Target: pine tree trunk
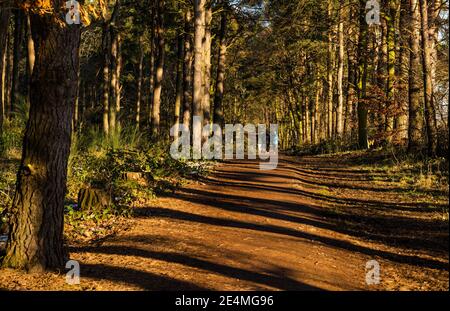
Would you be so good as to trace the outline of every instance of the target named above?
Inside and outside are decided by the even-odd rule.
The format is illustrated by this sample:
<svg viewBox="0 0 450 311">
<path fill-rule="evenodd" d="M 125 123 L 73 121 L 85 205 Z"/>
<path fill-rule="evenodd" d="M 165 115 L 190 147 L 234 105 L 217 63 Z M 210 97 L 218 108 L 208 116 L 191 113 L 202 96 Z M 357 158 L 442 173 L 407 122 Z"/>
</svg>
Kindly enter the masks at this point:
<svg viewBox="0 0 450 311">
<path fill-rule="evenodd" d="M 204 64 L 203 49 L 203 42 L 205 31 L 205 6 L 206 0 L 194 0 L 194 62 L 193 85 L 193 115 L 194 117 L 203 115 L 202 104 L 204 96 L 203 79 L 203 68 Z"/>
<path fill-rule="evenodd" d="M 203 42 L 204 60 L 204 79 L 203 83 L 204 91 L 203 102 L 204 124 L 210 122 L 211 114 L 210 92 L 211 84 L 211 54 L 212 36 L 211 32 L 212 12 L 212 4 L 208 3 L 206 7 L 205 14 L 205 33 Z"/>
<path fill-rule="evenodd" d="M 24 14 L 22 10 L 17 10 L 15 14 L 14 42 L 13 53 L 13 65 L 12 70 L 11 91 L 10 112 L 11 116 L 15 111 L 19 98 L 19 76 L 20 66 L 19 68 L 21 57 L 21 50 L 24 30 L 23 26 Z"/>
<path fill-rule="evenodd" d="M 109 135 L 110 130 L 109 115 L 109 100 L 110 74 L 109 70 L 110 62 L 110 37 L 109 26 L 106 21 L 103 30 L 103 44 L 102 42 L 103 48 L 103 79 L 102 84 L 103 92 L 102 96 L 103 112 L 103 131 L 106 136 Z"/>
<path fill-rule="evenodd" d="M 176 94 L 174 112 L 174 123 L 176 127 L 175 132 L 175 138 L 178 138 L 179 134 L 179 129 L 181 112 L 181 108 L 183 93 L 183 74 L 182 67 L 184 56 L 184 41 L 182 33 L 177 32 L 177 52 L 176 75 Z"/>
<path fill-rule="evenodd" d="M 432 52 L 430 47 L 430 43 L 428 21 L 428 9 L 427 0 L 420 0 L 421 21 L 422 49 L 422 56 L 423 76 L 424 74 L 423 83 L 424 87 L 425 117 L 427 133 L 428 156 L 435 156 L 437 151 L 437 132 L 436 117 L 434 101 L 434 94 L 432 80 Z"/>
<path fill-rule="evenodd" d="M 3 123 L 5 116 L 6 108 L 6 92 L 5 94 L 6 86 L 6 61 L 8 37 L 9 23 L 11 10 L 10 9 L 10 1 L 8 0 L 0 4 L 0 138 L 3 130 Z"/>
<path fill-rule="evenodd" d="M 36 46 L 36 59 L 31 86 L 31 103 L 29 117 L 24 138 L 22 159 L 17 179 L 16 191 L 11 209 L 7 212 L 10 214 L 10 234 L 3 266 L 21 269 L 38 270 L 62 267 L 66 258 L 63 246 L 63 225 L 64 201 L 66 189 L 67 168 L 71 139 L 71 123 L 78 78 L 76 69 L 79 63 L 78 54 L 80 39 L 80 25 L 62 26 L 57 21 L 60 11 L 51 16 L 40 16 L 32 15 L 32 28 Z M 56 12 L 65 1 L 57 1 Z"/>
<path fill-rule="evenodd" d="M 327 94 L 327 131 L 328 139 L 331 139 L 333 135 L 333 64 L 334 62 L 332 34 L 332 25 L 329 25 L 328 33 L 327 37 L 328 41 L 327 52 Z M 328 16 L 331 20 L 332 10 L 332 2 L 328 1 Z"/>
<path fill-rule="evenodd" d="M 337 137 L 342 138 L 344 129 L 343 124 L 343 116 L 344 96 L 343 89 L 344 67 L 344 17 L 343 6 L 341 3 L 339 18 L 338 34 L 339 38 L 338 69 L 338 104 L 336 114 L 336 123 L 337 129 L 336 131 Z"/>
<path fill-rule="evenodd" d="M 192 104 L 192 73 L 193 57 L 191 27 L 192 18 L 190 9 L 186 9 L 185 15 L 184 40 L 184 48 L 183 75 L 183 122 L 185 126 L 190 127 L 191 120 Z"/>
<path fill-rule="evenodd" d="M 423 134 L 423 120 L 421 95 L 420 78 L 421 77 L 419 72 L 421 59 L 420 54 L 420 22 L 419 5 L 418 0 L 410 0 L 411 29 L 410 42 L 410 54 L 409 77 L 409 107 L 408 146 L 409 152 L 416 153 L 422 149 L 423 142 L 422 138 Z"/>
<path fill-rule="evenodd" d="M 139 55 L 138 72 L 137 85 L 136 106 L 136 113 L 135 117 L 136 127 L 138 130 L 140 126 L 141 117 L 140 119 L 141 112 L 142 98 L 142 93 L 143 71 L 143 67 L 144 55 L 142 47 L 142 36 L 139 41 Z"/>
<path fill-rule="evenodd" d="M 152 116 L 152 137 L 155 138 L 160 134 L 161 102 L 162 85 L 164 72 L 165 50 L 164 25 L 164 0 L 158 0 L 157 16 L 156 27 L 156 32 L 158 53 L 156 62 L 155 79 L 155 84 L 153 97 Z"/>
<path fill-rule="evenodd" d="M 221 23 L 219 35 L 219 47 L 217 68 L 216 85 L 215 89 L 214 110 L 214 123 L 222 126 L 224 122 L 223 115 L 223 110 L 222 103 L 223 105 L 224 87 L 225 76 L 226 60 L 226 56 L 227 50 L 226 37 L 227 15 L 225 10 L 223 10 L 221 18 Z"/>
<path fill-rule="evenodd" d="M 367 58 L 368 36 L 368 27 L 367 23 L 365 19 L 365 0 L 360 0 L 360 13 L 359 20 L 360 30 L 358 46 L 358 68 L 359 72 L 358 85 L 358 106 L 357 110 L 358 114 L 358 136 L 359 148 L 364 149 L 368 149 L 368 130 L 367 126 L 368 122 L 368 115 L 367 104 L 365 103 L 366 95 L 367 71 Z"/>
</svg>

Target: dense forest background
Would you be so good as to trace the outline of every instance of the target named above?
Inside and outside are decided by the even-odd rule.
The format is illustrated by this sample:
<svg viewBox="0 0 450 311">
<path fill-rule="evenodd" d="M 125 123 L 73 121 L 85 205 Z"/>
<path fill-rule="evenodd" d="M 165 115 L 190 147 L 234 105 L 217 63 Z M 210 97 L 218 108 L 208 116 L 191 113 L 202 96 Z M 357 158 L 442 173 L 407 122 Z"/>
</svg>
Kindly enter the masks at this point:
<svg viewBox="0 0 450 311">
<path fill-rule="evenodd" d="M 206 123 L 279 124 L 280 148 L 293 154 L 339 152 L 353 150 L 382 149 L 420 161 L 448 170 L 448 161 L 444 159 L 448 150 L 448 0 L 383 0 L 379 1 L 289 0 L 203 0 L 81 1 L 81 25 L 67 25 L 65 1 L 20 1 L 0 0 L 0 153 L 3 157 L 0 190 L 4 222 L 9 223 L 10 233 L 4 265 L 18 268 L 60 266 L 64 257 L 63 240 L 64 209 L 78 199 L 80 187 L 100 188 L 118 198 L 116 204 L 126 206 L 131 199 L 150 195 L 122 175 L 128 172 L 153 173 L 153 175 L 174 178 L 186 171 L 186 164 L 170 159 L 167 151 L 171 142 L 170 129 L 174 124 L 191 124 L 193 116 L 203 116 Z M 379 3 L 379 23 L 375 10 Z"/>
</svg>

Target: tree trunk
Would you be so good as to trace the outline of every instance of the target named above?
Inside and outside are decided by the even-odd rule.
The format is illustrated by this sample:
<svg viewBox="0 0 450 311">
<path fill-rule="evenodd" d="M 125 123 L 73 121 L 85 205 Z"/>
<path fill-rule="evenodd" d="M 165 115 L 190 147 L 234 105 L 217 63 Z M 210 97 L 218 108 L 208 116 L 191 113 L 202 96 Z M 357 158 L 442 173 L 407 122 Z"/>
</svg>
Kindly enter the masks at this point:
<svg viewBox="0 0 450 311">
<path fill-rule="evenodd" d="M 156 62 L 155 83 L 153 99 L 152 116 L 152 136 L 153 138 L 157 137 L 160 133 L 160 121 L 161 101 L 162 85 L 164 72 L 165 50 L 165 37 L 163 26 L 164 28 L 164 0 L 158 0 L 158 2 L 156 28 L 157 45 L 158 49 L 158 54 Z"/>
<path fill-rule="evenodd" d="M 204 88 L 203 105 L 204 121 L 205 124 L 211 121 L 211 106 L 210 99 L 211 77 L 211 52 L 212 38 L 211 33 L 212 11 L 212 4 L 208 3 L 206 6 L 205 15 L 205 33 L 203 42 L 204 62 L 204 82 L 203 80 Z"/>
<path fill-rule="evenodd" d="M 408 148 L 410 153 L 417 153 L 422 149 L 423 139 L 422 141 L 423 120 L 421 96 L 420 77 L 419 71 L 421 58 L 420 55 L 420 17 L 418 0 L 410 0 L 411 29 L 410 42 L 410 53 L 409 76 L 409 105 Z"/>
<path fill-rule="evenodd" d="M 328 38 L 327 53 L 327 61 L 328 59 L 327 66 L 327 131 L 328 139 L 332 139 L 333 133 L 333 62 L 334 64 L 333 57 L 333 51 L 332 30 L 332 26 L 330 23 L 327 38 Z M 328 16 L 331 21 L 332 9 L 332 3 L 330 0 L 328 3 Z"/>
<path fill-rule="evenodd" d="M 114 68 L 115 82 L 112 86 L 114 90 L 114 97 L 115 101 L 113 105 L 114 105 L 116 120 L 115 124 L 116 130 L 120 132 L 121 126 L 120 122 L 121 102 L 121 89 L 122 91 L 121 82 L 122 62 L 122 47 L 121 42 L 122 44 L 120 32 L 117 32 L 116 37 L 117 45 L 116 50 L 117 48 Z"/>
<path fill-rule="evenodd" d="M 339 29 L 338 33 L 339 39 L 338 76 L 338 104 L 336 114 L 336 123 L 337 129 L 336 131 L 337 137 L 342 138 L 344 129 L 343 126 L 343 116 L 344 96 L 343 89 L 344 67 L 344 47 L 345 49 L 344 42 L 344 9 L 342 3 L 339 12 Z"/>
<path fill-rule="evenodd" d="M 176 127 L 175 132 L 175 138 L 178 138 L 179 134 L 179 130 L 181 110 L 181 106 L 183 94 L 183 74 L 182 67 L 184 56 L 184 41 L 182 33 L 177 32 L 177 52 L 176 75 L 176 95 L 174 111 L 174 123 Z"/>
<path fill-rule="evenodd" d="M 410 34 L 405 32 L 409 27 L 411 21 L 408 12 L 409 12 L 409 8 L 408 0 L 401 0 L 400 18 L 399 25 L 399 29 L 402 30 L 400 34 L 400 50 L 398 72 L 400 89 L 402 93 L 402 95 L 405 94 L 406 86 L 408 82 L 409 55 L 409 51 L 408 38 Z M 401 97 L 403 98 L 399 98 L 399 113 L 396 120 L 396 140 L 400 142 L 402 145 L 406 145 L 407 137 L 407 128 L 408 120 L 406 110 L 407 112 L 407 103 L 404 96 Z"/>
<path fill-rule="evenodd" d="M 194 62 L 193 85 L 193 116 L 197 117 L 203 116 L 202 105 L 204 94 L 204 90 L 202 82 L 203 80 L 203 63 L 204 59 L 203 54 L 203 42 L 205 31 L 205 8 L 206 0 L 194 0 Z"/>
<path fill-rule="evenodd" d="M 5 92 L 6 88 L 6 61 L 8 38 L 9 23 L 11 10 L 10 9 L 10 0 L 3 2 L 0 6 L 0 140 L 2 135 L 3 127 L 3 121 L 5 117 L 6 108 L 6 96 Z"/>
<path fill-rule="evenodd" d="M 24 30 L 23 26 L 24 14 L 22 10 L 17 10 L 15 16 L 14 40 L 13 55 L 13 62 L 11 86 L 11 91 L 10 114 L 14 113 L 19 99 L 19 76 L 20 66 L 19 68 L 21 57 L 21 50 Z"/>
<path fill-rule="evenodd" d="M 216 85 L 215 89 L 214 110 L 214 123 L 222 126 L 224 122 L 223 114 L 223 110 L 222 103 L 223 105 L 224 88 L 226 61 L 227 45 L 226 38 L 227 14 L 224 8 L 221 18 L 221 23 L 219 35 L 219 47 L 217 68 Z"/>
<path fill-rule="evenodd" d="M 140 117 L 141 113 L 142 93 L 143 70 L 144 52 L 143 54 L 142 43 L 142 36 L 139 41 L 139 55 L 138 72 L 137 85 L 136 106 L 136 117 L 135 115 L 136 128 L 139 129 L 141 120 Z"/>
<path fill-rule="evenodd" d="M 67 167 L 71 141 L 71 123 L 77 83 L 78 52 L 80 40 L 80 25 L 61 26 L 58 19 L 64 1 L 56 1 L 54 16 L 42 16 L 32 15 L 32 28 L 36 46 L 36 59 L 31 86 L 31 101 L 29 118 L 24 137 L 22 158 L 17 180 L 16 191 L 10 211 L 10 233 L 3 266 L 21 269 L 38 270 L 62 267 L 66 258 L 63 246 L 64 201 L 66 189 Z"/>
<path fill-rule="evenodd" d="M 358 46 L 358 65 L 359 69 L 358 90 L 358 136 L 359 148 L 364 149 L 368 149 L 368 130 L 367 126 L 368 120 L 368 113 L 366 101 L 367 66 L 367 58 L 368 36 L 368 26 L 365 17 L 365 0 L 360 0 L 360 13 L 359 20 L 360 30 Z"/>
<path fill-rule="evenodd" d="M 183 75 L 183 122 L 185 126 L 190 127 L 191 120 L 192 102 L 192 71 L 193 57 L 191 27 L 192 18 L 190 9 L 188 8 L 185 13 L 185 21 L 184 48 Z"/>
<path fill-rule="evenodd" d="M 428 21 L 428 9 L 427 0 L 420 0 L 421 21 L 422 51 L 423 81 L 424 89 L 425 117 L 427 133 L 428 156 L 435 156 L 437 149 L 437 133 L 436 116 L 434 102 L 434 94 L 432 80 L 432 52 L 430 47 L 430 43 Z"/>
<path fill-rule="evenodd" d="M 103 90 L 103 99 L 102 97 L 103 105 L 103 131 L 106 136 L 109 135 L 110 130 L 109 121 L 109 97 L 110 75 L 109 69 L 110 63 L 110 37 L 109 26 L 106 21 L 103 30 L 103 84 L 102 82 Z"/>
</svg>

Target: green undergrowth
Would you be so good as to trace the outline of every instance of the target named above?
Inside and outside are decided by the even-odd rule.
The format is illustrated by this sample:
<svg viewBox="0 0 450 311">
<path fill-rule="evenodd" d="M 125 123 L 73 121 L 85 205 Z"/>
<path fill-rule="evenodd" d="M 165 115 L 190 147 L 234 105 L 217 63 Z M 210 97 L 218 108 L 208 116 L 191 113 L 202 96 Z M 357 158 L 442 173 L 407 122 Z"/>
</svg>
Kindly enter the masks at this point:
<svg viewBox="0 0 450 311">
<path fill-rule="evenodd" d="M 100 131 L 91 129 L 74 134 L 68 167 L 67 193 L 65 211 L 65 238 L 72 243 L 96 241 L 114 233 L 125 226 L 126 219 L 133 215 L 133 208 L 147 206 L 150 201 L 158 196 L 173 192 L 191 178 L 208 174 L 211 167 L 211 162 L 192 162 L 171 159 L 168 143 L 152 143 L 134 128 L 124 128 L 121 132 L 107 137 Z M 11 205 L 15 187 L 16 176 L 20 160 L 21 144 L 24 124 L 17 122 L 7 124 L 8 132 L 2 138 L 2 152 L 0 156 L 0 229 L 7 220 L 6 209 Z M 109 197 L 108 206 L 101 209 L 87 210 L 81 210 L 77 202 L 80 189 L 90 189 L 99 189 Z M 138 177 L 133 179 L 127 178 L 128 175 Z"/>
</svg>

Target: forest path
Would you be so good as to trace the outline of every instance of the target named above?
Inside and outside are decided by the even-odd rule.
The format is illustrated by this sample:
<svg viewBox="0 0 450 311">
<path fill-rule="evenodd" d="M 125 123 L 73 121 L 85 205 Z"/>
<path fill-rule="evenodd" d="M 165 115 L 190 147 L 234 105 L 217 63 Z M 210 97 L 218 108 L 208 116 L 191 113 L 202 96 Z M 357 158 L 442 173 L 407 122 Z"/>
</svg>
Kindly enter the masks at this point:
<svg viewBox="0 0 450 311">
<path fill-rule="evenodd" d="M 188 185 L 172 195 L 155 200 L 151 206 L 137 210 L 136 217 L 131 220 L 130 229 L 95 246 L 71 247 L 71 257 L 81 263 L 81 285 L 73 287 L 64 284 L 61 276 L 39 282 L 44 289 L 123 290 L 193 290 L 200 289 L 223 290 L 363 290 L 448 289 L 448 223 L 439 219 L 444 202 L 429 204 L 417 202 L 419 198 L 400 188 L 384 174 L 366 171 L 346 160 L 331 157 L 281 157 L 278 169 L 271 171 L 261 171 L 257 161 L 231 161 L 221 164 L 210 177 Z M 366 285 L 366 262 L 374 259 L 379 262 L 381 270 L 381 284 L 373 286 Z"/>
</svg>

